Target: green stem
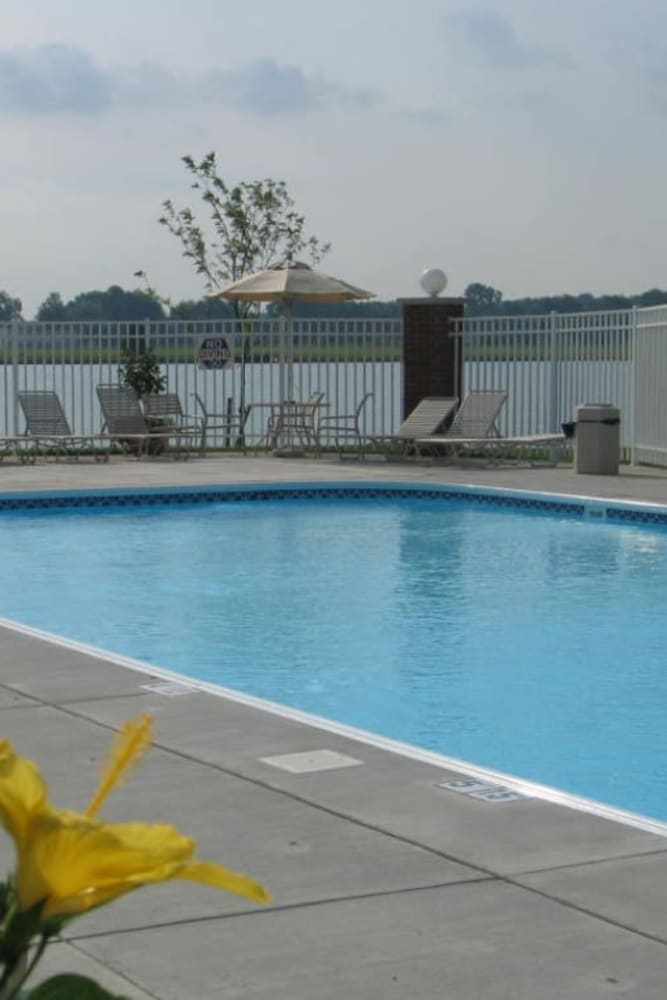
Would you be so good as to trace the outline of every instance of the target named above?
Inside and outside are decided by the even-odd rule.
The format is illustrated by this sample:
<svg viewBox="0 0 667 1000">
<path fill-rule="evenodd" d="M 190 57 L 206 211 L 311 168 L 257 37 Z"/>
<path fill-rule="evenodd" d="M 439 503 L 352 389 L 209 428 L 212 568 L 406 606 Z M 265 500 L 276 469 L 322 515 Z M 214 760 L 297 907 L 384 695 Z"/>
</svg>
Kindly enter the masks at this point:
<svg viewBox="0 0 667 1000">
<path fill-rule="evenodd" d="M 14 961 L 6 963 L 0 982 L 0 1000 L 8 1000 L 15 995 L 15 988 L 17 979 L 23 981 L 25 970 L 27 966 L 27 953 L 24 951 L 15 957 Z"/>
<path fill-rule="evenodd" d="M 30 962 L 27 961 L 27 952 L 23 952 L 19 959 L 9 973 L 5 972 L 0 983 L 0 1000 L 10 1000 L 18 996 L 20 989 L 30 976 L 43 954 L 49 939 L 48 933 L 43 933 L 40 938 Z M 19 960 L 23 959 L 23 967 L 19 969 Z M 3 983 L 6 979 L 5 990 L 1 989 Z"/>
</svg>

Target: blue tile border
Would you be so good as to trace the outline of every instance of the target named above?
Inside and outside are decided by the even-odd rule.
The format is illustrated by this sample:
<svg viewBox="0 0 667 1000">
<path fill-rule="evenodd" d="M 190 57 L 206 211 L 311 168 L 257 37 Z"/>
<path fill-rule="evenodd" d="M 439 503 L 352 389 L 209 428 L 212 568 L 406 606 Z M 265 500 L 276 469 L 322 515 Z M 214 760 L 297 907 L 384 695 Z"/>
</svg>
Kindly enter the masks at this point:
<svg viewBox="0 0 667 1000">
<path fill-rule="evenodd" d="M 549 499 L 530 494 L 525 496 L 467 490 L 442 486 L 432 487 L 401 484 L 374 485 L 361 483 L 295 484 L 276 485 L 210 486 L 179 488 L 123 489 L 103 491 L 97 490 L 68 492 L 0 494 L 0 510 L 61 510 L 83 508 L 147 506 L 200 503 L 282 501 L 295 500 L 370 500 L 423 499 L 447 501 L 460 501 L 495 506 L 514 507 L 583 516 L 583 504 L 563 499 Z"/>
<path fill-rule="evenodd" d="M 0 511 L 43 510 L 68 510 L 80 508 L 132 507 L 145 506 L 301 500 L 373 500 L 426 499 L 549 513 L 578 518 L 662 525 L 667 525 L 667 507 L 630 502 L 615 501 L 554 494 L 543 494 L 489 487 L 414 484 L 398 483 L 373 484 L 365 482 L 327 483 L 295 483 L 207 485 L 180 487 L 160 486 L 156 487 L 0 493 Z"/>
<path fill-rule="evenodd" d="M 630 509 L 609 507 L 607 509 L 606 516 L 608 520 L 619 521 L 623 522 L 628 521 L 658 524 L 667 524 L 667 510 L 655 509 Z"/>
</svg>

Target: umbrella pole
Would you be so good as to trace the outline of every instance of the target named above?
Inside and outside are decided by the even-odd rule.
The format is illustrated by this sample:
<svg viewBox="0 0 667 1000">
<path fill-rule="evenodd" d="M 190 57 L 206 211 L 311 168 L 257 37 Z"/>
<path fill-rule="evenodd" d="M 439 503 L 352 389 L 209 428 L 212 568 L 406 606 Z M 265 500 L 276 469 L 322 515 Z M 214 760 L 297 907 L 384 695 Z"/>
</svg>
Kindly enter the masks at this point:
<svg viewBox="0 0 667 1000">
<path fill-rule="evenodd" d="M 294 435 L 295 403 L 294 392 L 294 355 L 293 332 L 293 302 L 289 299 L 284 299 L 285 309 L 281 325 L 280 384 L 280 403 L 279 432 L 277 436 L 275 454 L 287 457 L 304 454 L 301 446 L 297 447 Z"/>
<path fill-rule="evenodd" d="M 293 327 L 293 304 L 291 300 L 287 300 L 287 328 L 286 332 L 287 346 L 287 400 L 293 403 L 295 399 L 294 390 L 294 350 Z"/>
<path fill-rule="evenodd" d="M 286 327 L 286 405 L 283 415 L 284 423 L 283 448 L 286 449 L 286 454 L 291 455 L 295 453 L 296 445 L 294 437 L 295 404 L 294 383 L 294 353 L 293 330 L 293 303 L 291 299 L 285 299 Z"/>
<path fill-rule="evenodd" d="M 280 406 L 282 407 L 287 399 L 286 390 L 286 318 L 283 314 L 280 318 L 280 339 L 279 362 L 279 391 L 278 393 Z"/>
<path fill-rule="evenodd" d="M 241 321 L 239 325 L 241 333 L 241 355 L 240 378 L 240 398 L 238 416 L 239 414 L 240 427 L 239 434 L 236 441 L 236 447 L 245 447 L 245 422 L 244 418 L 246 406 L 246 378 L 247 374 L 246 367 L 246 335 L 244 331 L 244 326 Z"/>
</svg>

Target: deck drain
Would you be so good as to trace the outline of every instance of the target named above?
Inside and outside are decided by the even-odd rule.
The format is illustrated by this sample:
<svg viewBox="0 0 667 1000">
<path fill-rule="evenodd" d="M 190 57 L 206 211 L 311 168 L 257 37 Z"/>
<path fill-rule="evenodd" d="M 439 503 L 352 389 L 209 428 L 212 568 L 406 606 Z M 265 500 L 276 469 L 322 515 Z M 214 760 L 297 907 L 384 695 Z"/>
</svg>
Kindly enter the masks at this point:
<svg viewBox="0 0 667 1000">
<path fill-rule="evenodd" d="M 513 790 L 501 785 L 487 783 L 472 779 L 459 779 L 457 780 L 438 783 L 436 787 L 468 795 L 470 797 L 491 803 L 510 802 L 524 799 L 526 797 Z"/>
<path fill-rule="evenodd" d="M 337 769 L 360 765 L 364 762 L 341 753 L 325 749 L 315 750 L 260 758 L 260 762 L 273 766 L 292 773 L 306 773 Z"/>
<path fill-rule="evenodd" d="M 168 697 L 176 697 L 182 695 L 193 693 L 198 693 L 197 687 L 185 685 L 177 682 L 162 682 L 157 683 L 141 685 L 141 689 Z"/>
</svg>

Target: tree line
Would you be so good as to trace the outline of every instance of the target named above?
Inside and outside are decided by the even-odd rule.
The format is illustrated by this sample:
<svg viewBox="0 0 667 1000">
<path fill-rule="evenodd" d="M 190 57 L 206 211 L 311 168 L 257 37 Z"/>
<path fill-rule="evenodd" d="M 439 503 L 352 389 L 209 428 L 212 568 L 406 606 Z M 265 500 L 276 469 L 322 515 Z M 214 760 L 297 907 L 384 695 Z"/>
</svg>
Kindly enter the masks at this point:
<svg viewBox="0 0 667 1000">
<path fill-rule="evenodd" d="M 184 300 L 166 305 L 150 292 L 139 288 L 126 290 L 114 284 L 107 289 L 82 292 L 66 302 L 57 291 L 50 293 L 36 310 L 34 319 L 44 322 L 105 321 L 188 320 L 234 319 L 237 315 L 233 305 L 220 299 L 204 297 L 196 300 Z M 504 300 L 500 291 L 473 283 L 464 292 L 465 316 L 502 316 L 618 310 L 667 304 L 667 290 L 653 289 L 634 295 L 595 295 L 589 294 L 530 297 Z M 401 315 L 401 303 L 394 299 L 338 303 L 297 303 L 293 314 L 302 318 L 387 318 Z M 21 316 L 21 302 L 6 291 L 0 291 L 0 323 Z M 279 315 L 280 305 L 268 303 L 263 312 L 269 317 Z M 479 293 L 480 288 L 490 290 Z"/>
<path fill-rule="evenodd" d="M 140 288 L 129 290 L 113 285 L 104 291 L 96 290 L 80 293 L 68 301 L 64 301 L 59 293 L 51 292 L 37 309 L 34 318 L 40 322 L 111 321 L 140 322 L 146 320 L 197 320 L 232 319 L 236 317 L 234 306 L 224 300 L 205 297 L 195 300 L 184 300 L 166 305 L 150 292 Z M 488 286 L 468 285 L 464 297 L 466 316 L 540 315 L 553 312 L 562 313 L 618 310 L 667 304 L 667 290 L 653 289 L 635 295 L 595 295 L 589 294 L 531 297 L 503 300 L 501 292 Z M 385 318 L 401 316 L 401 303 L 395 300 L 374 300 L 368 301 L 333 303 L 297 303 L 293 313 L 300 318 Z M 0 291 L 0 323 L 21 317 L 21 301 L 5 291 Z M 279 315 L 280 305 L 268 303 L 264 314 L 270 317 Z"/>
<path fill-rule="evenodd" d="M 606 294 L 597 296 L 589 293 L 536 297 L 528 297 L 504 300 L 502 292 L 490 286 L 479 283 L 474 283 L 467 286 L 464 295 L 466 316 L 493 316 L 536 315 L 552 313 L 573 313 L 597 311 L 610 311 L 628 309 L 634 307 L 649 307 L 667 304 L 667 291 L 654 288 L 635 295 Z"/>
</svg>

